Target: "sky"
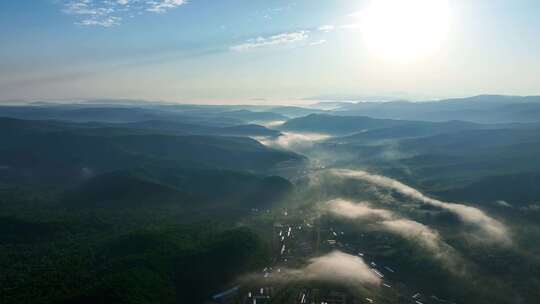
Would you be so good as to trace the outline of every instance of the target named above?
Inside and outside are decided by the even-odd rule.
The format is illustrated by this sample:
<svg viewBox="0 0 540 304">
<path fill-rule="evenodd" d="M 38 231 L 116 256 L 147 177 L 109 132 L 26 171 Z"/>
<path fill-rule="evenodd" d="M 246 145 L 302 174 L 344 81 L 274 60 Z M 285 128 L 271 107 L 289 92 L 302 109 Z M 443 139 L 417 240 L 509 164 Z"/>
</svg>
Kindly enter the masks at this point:
<svg viewBox="0 0 540 304">
<path fill-rule="evenodd" d="M 1 0 L 0 5 L 0 101 L 63 101 L 102 98 L 123 98 L 195 103 L 227 104 L 232 103 L 284 103 L 299 104 L 316 100 L 373 100 L 396 99 L 423 100 L 483 94 L 540 95 L 540 0 L 307 0 L 286 1 L 274 0 Z"/>
</svg>

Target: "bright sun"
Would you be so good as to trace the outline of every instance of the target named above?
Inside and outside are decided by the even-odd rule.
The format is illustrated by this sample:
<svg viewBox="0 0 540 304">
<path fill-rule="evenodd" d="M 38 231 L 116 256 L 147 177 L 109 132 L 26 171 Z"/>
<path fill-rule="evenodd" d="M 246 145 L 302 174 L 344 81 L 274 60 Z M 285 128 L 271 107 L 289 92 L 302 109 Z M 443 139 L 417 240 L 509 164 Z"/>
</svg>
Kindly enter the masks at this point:
<svg viewBox="0 0 540 304">
<path fill-rule="evenodd" d="M 366 44 L 376 55 L 389 59 L 406 61 L 427 56 L 438 50 L 447 36 L 450 20 L 449 0 L 372 0 L 367 8 L 359 14 L 361 26 Z"/>
</svg>

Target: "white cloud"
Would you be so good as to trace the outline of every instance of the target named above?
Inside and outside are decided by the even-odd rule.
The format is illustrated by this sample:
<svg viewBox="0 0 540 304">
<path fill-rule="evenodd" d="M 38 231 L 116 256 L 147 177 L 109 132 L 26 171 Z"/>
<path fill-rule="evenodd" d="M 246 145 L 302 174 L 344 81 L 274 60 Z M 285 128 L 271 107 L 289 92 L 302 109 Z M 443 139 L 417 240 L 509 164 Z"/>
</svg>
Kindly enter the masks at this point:
<svg viewBox="0 0 540 304">
<path fill-rule="evenodd" d="M 384 219 L 386 220 L 394 218 L 393 213 L 387 210 L 371 208 L 367 202 L 362 202 L 354 203 L 348 200 L 340 199 L 337 199 L 326 202 L 322 207 L 323 209 L 328 211 L 333 214 L 346 218 L 353 219 Z"/>
<path fill-rule="evenodd" d="M 274 120 L 276 121 L 265 122 L 267 123 L 262 123 L 262 125 L 268 128 L 275 128 L 280 126 L 284 124 L 287 121 L 281 120 Z"/>
<path fill-rule="evenodd" d="M 362 259 L 339 251 L 334 251 L 324 256 L 311 259 L 309 264 L 301 272 L 301 277 L 309 279 L 318 279 L 332 281 L 340 281 L 345 283 L 349 282 L 350 283 L 363 285 L 364 284 L 376 285 L 380 284 L 380 278 L 374 274 Z"/>
<path fill-rule="evenodd" d="M 309 31 L 298 31 L 296 32 L 291 32 L 283 33 L 266 37 L 260 37 L 246 41 L 245 43 L 240 44 L 230 47 L 230 50 L 235 51 L 246 51 L 266 47 L 274 46 L 291 44 L 302 41 L 307 40 Z"/>
<path fill-rule="evenodd" d="M 486 214 L 480 209 L 462 204 L 445 202 L 428 197 L 419 191 L 396 180 L 383 176 L 368 173 L 368 172 L 357 170 L 351 170 L 335 169 L 330 171 L 335 176 L 362 180 L 378 186 L 388 188 L 399 192 L 404 195 L 426 204 L 431 205 L 456 214 L 463 222 L 477 228 L 480 234 L 482 240 L 487 241 L 505 243 L 511 243 L 510 235 L 505 226 L 500 222 L 492 218 Z"/>
<path fill-rule="evenodd" d="M 76 24 L 81 25 L 111 27 L 109 26 L 119 25 L 125 16 L 131 17 L 144 12 L 163 13 L 187 3 L 187 0 L 66 0 L 62 2 L 63 8 L 63 12 L 67 14 L 77 16 Z"/>
<path fill-rule="evenodd" d="M 301 133 L 287 132 L 283 132 L 278 138 L 258 137 L 254 138 L 259 141 L 263 144 L 270 147 L 290 150 L 297 151 L 303 150 L 312 147 L 315 143 L 324 141 L 332 137 L 326 134 L 312 133 Z"/>
<path fill-rule="evenodd" d="M 338 251 L 334 251 L 326 255 L 310 259 L 308 264 L 304 267 L 299 269 L 285 269 L 281 271 L 280 276 L 275 278 L 276 280 L 297 281 L 309 281 L 332 282 L 344 284 L 349 284 L 355 286 L 378 286 L 381 282 L 380 278 L 372 272 L 369 266 L 364 262 L 362 258 L 351 255 Z"/>
<path fill-rule="evenodd" d="M 184 0 L 162 0 L 158 1 L 147 1 L 149 7 L 146 9 L 151 12 L 155 12 L 162 13 L 167 11 L 168 10 L 173 9 L 186 3 L 186 1 Z"/>
<path fill-rule="evenodd" d="M 442 242 L 437 232 L 422 224 L 418 222 L 406 219 L 394 219 L 392 220 L 386 220 L 381 222 L 382 227 L 388 231 L 401 236 L 405 238 L 410 240 L 417 241 L 425 248 L 430 250 L 438 254 L 443 251 L 442 248 Z"/>
<path fill-rule="evenodd" d="M 121 18 L 112 16 L 110 17 L 105 18 L 85 19 L 83 20 L 78 23 L 79 25 L 94 26 L 110 27 L 113 26 L 120 24 Z"/>
<path fill-rule="evenodd" d="M 323 25 L 319 27 L 318 30 L 324 32 L 330 32 L 334 30 L 335 28 L 335 26 L 333 25 Z"/>
<path fill-rule="evenodd" d="M 506 201 L 504 200 L 499 200 L 495 202 L 495 204 L 503 207 L 511 208 L 513 206 Z"/>
<path fill-rule="evenodd" d="M 323 39 L 316 41 L 310 43 L 309 45 L 311 46 L 315 46 L 325 44 L 327 41 Z"/>
<path fill-rule="evenodd" d="M 464 269 L 461 264 L 462 259 L 456 251 L 452 247 L 442 240 L 438 232 L 421 223 L 401 217 L 389 210 L 373 208 L 366 202 L 354 202 L 342 199 L 335 199 L 322 204 L 322 211 L 344 218 L 352 220 L 357 220 L 368 221 L 374 228 L 397 235 L 416 244 L 430 253 L 434 259 L 438 260 L 451 271 L 455 273 L 463 273 Z"/>
<path fill-rule="evenodd" d="M 71 1 L 66 3 L 64 8 L 64 12 L 70 14 L 80 15 L 97 16 L 105 16 L 114 13 L 114 6 L 108 5 L 102 5 L 104 6 L 96 5 L 95 1 L 89 0 L 80 0 L 78 1 Z"/>
</svg>

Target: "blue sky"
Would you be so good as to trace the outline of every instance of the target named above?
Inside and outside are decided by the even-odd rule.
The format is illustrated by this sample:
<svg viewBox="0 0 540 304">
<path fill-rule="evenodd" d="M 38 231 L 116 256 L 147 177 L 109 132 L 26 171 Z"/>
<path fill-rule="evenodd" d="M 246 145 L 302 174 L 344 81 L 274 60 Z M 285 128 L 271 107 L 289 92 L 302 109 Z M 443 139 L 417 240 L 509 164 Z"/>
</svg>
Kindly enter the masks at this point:
<svg viewBox="0 0 540 304">
<path fill-rule="evenodd" d="M 426 34 L 424 28 L 443 28 L 437 19 L 419 29 L 405 24 L 422 12 L 424 0 L 400 0 L 411 4 L 411 10 L 399 8 L 410 16 L 397 16 L 401 24 L 391 24 L 391 32 L 376 29 L 366 30 L 367 11 L 377 18 L 395 18 L 391 0 L 275 1 L 265 0 L 76 0 L 2 0 L 0 6 L 0 100 L 63 100 L 101 98 L 133 98 L 187 102 L 216 103 L 302 103 L 306 97 L 365 98 L 376 96 L 395 98 L 424 99 L 491 93 L 525 95 L 540 94 L 540 2 L 529 0 L 448 0 L 448 24 L 444 31 Z M 373 2 L 390 2 L 374 15 Z M 370 41 L 365 39 L 370 34 L 383 38 Z M 409 46 L 411 41 L 427 47 Z M 406 48 L 415 55 L 403 55 Z M 424 17 L 435 12 L 425 11 Z M 405 32 L 400 28 L 412 28 Z"/>
</svg>

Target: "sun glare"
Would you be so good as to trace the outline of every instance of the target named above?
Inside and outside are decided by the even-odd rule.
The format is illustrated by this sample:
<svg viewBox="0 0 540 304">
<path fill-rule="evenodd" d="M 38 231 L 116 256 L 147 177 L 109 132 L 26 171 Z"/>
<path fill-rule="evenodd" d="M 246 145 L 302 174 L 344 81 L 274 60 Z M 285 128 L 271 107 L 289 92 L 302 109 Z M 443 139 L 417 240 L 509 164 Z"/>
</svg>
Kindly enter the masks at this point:
<svg viewBox="0 0 540 304">
<path fill-rule="evenodd" d="M 358 14 L 360 21 L 365 42 L 370 50 L 375 54 L 388 59 L 405 61 L 425 57 L 439 50 L 447 36 L 450 22 L 449 0 L 372 0 L 366 9 Z"/>
</svg>

